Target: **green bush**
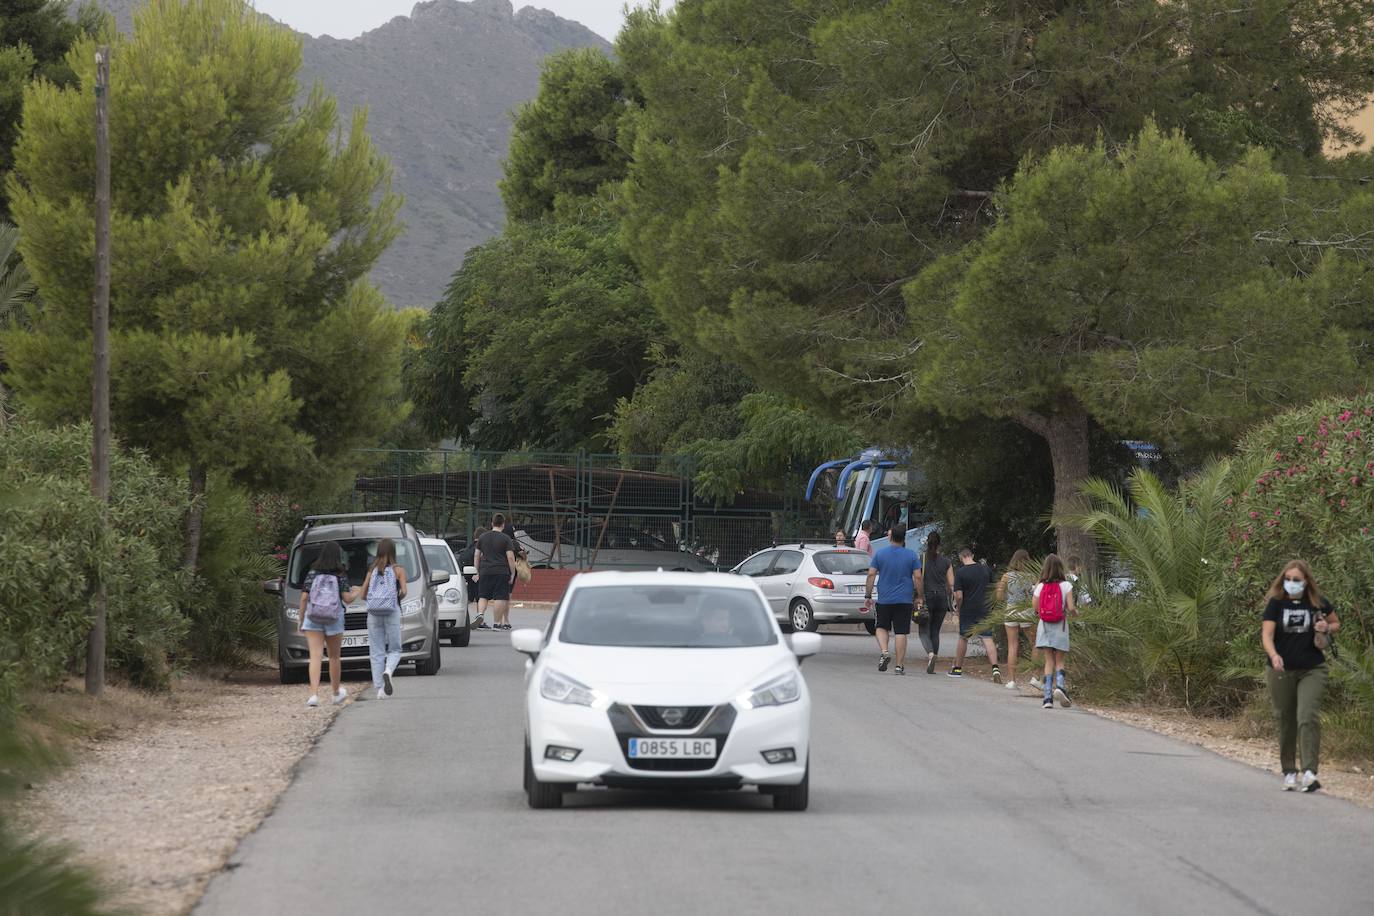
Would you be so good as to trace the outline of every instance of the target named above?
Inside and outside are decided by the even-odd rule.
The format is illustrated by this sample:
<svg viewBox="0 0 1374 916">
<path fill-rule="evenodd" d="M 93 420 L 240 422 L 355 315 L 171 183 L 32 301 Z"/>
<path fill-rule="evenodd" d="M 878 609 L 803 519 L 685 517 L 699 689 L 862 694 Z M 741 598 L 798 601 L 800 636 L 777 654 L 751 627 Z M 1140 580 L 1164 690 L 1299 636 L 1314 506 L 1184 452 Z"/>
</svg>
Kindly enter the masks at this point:
<svg viewBox="0 0 1374 916">
<path fill-rule="evenodd" d="M 1342 733 L 1366 736 L 1351 749 L 1374 754 L 1374 483 L 1374 392 L 1326 399 L 1283 414 L 1251 432 L 1240 445 L 1240 456 L 1257 466 L 1255 476 L 1229 507 L 1233 597 L 1231 662 L 1233 670 L 1258 676 L 1264 665 L 1258 634 L 1263 595 L 1286 561 L 1299 557 L 1308 561 L 1323 592 L 1337 609 L 1343 624 L 1333 665 L 1333 696 L 1327 704 L 1329 724 L 1338 718 Z"/>
<path fill-rule="evenodd" d="M 183 581 L 177 564 L 167 558 L 179 556 L 185 499 L 180 484 L 162 476 L 145 456 L 117 449 L 112 453 L 110 521 L 105 538 L 100 535 L 99 507 L 90 492 L 90 427 L 85 425 L 52 429 L 19 420 L 0 435 L 0 608 L 0 710 L 13 707 L 19 684 L 49 685 L 79 664 L 89 626 L 89 597 L 94 576 L 103 573 L 108 593 L 107 658 L 138 684 L 161 687 L 169 674 L 168 657 L 182 642 L 186 624 L 179 610 Z"/>
<path fill-rule="evenodd" d="M 1231 462 L 1215 462 L 1171 491 L 1153 473 L 1140 468 L 1129 477 L 1126 493 L 1104 480 L 1092 480 L 1083 487 L 1092 509 L 1062 522 L 1079 525 L 1097 537 L 1128 571 L 1135 583 L 1128 594 L 1111 596 L 1098 586 L 1093 603 L 1082 608 L 1082 620 L 1073 628 L 1073 667 L 1110 694 L 1176 703 L 1190 709 L 1231 707 L 1243 697 L 1243 690 L 1227 672 L 1226 660 L 1231 633 L 1224 566 L 1227 555 L 1227 503 L 1234 493 L 1235 473 Z"/>
</svg>

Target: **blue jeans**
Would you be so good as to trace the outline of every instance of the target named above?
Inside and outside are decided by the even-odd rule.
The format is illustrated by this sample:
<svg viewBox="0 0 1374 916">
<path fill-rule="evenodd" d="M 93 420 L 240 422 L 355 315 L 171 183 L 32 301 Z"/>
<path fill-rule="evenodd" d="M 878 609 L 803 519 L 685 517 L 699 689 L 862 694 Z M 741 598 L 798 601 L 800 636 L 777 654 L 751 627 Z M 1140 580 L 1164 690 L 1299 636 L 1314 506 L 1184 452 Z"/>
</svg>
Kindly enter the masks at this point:
<svg viewBox="0 0 1374 916">
<path fill-rule="evenodd" d="M 395 612 L 385 615 L 367 614 L 367 622 L 372 678 L 374 687 L 379 688 L 383 687 L 383 671 L 393 674 L 400 661 L 401 647 L 400 612 Z"/>
</svg>

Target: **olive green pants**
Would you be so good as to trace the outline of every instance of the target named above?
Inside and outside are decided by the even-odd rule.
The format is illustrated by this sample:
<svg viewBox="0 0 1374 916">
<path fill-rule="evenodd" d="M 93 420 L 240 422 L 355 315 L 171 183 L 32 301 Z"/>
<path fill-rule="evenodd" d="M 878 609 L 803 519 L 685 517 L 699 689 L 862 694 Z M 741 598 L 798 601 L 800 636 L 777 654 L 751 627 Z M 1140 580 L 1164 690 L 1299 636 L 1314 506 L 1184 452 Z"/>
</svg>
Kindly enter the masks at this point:
<svg viewBox="0 0 1374 916">
<path fill-rule="evenodd" d="M 1300 746 L 1303 769 L 1318 773 L 1320 736 L 1320 708 L 1328 677 L 1328 667 L 1324 664 L 1315 668 L 1279 672 L 1269 668 L 1268 673 L 1268 684 L 1278 724 L 1281 764 L 1284 773 L 1298 772 L 1296 754 Z"/>
</svg>

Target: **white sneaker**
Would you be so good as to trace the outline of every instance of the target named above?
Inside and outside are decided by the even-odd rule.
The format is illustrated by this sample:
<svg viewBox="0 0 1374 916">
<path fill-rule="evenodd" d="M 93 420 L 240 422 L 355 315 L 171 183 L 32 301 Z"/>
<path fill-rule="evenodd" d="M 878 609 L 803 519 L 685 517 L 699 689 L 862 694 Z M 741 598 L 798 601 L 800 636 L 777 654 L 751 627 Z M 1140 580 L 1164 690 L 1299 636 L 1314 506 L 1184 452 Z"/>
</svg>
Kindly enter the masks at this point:
<svg viewBox="0 0 1374 916">
<path fill-rule="evenodd" d="M 1015 681 L 1009 681 L 1004 685 L 1007 690 L 1015 690 L 1019 687 Z"/>
<path fill-rule="evenodd" d="M 318 707 L 319 703 L 318 695 L 311 695 L 307 701 L 307 707 Z"/>
<path fill-rule="evenodd" d="M 394 690 L 391 671 L 384 671 L 383 677 L 384 681 L 384 686 L 383 688 L 385 695 L 390 696 L 393 694 Z"/>
<path fill-rule="evenodd" d="M 1301 787 L 1303 792 L 1313 792 L 1321 787 L 1316 775 L 1310 770 L 1305 770 L 1301 777 Z"/>
<path fill-rule="evenodd" d="M 386 699 L 387 695 L 383 687 L 376 687 L 375 690 L 375 698 L 378 700 L 382 700 Z"/>
<path fill-rule="evenodd" d="M 342 704 L 347 698 L 348 694 L 347 689 L 341 686 L 338 691 L 333 697 L 332 701 L 334 705 Z"/>
<path fill-rule="evenodd" d="M 1292 791 L 1298 788 L 1299 784 L 1298 779 L 1298 774 L 1295 772 L 1291 772 L 1284 775 L 1283 786 L 1283 791 Z"/>
<path fill-rule="evenodd" d="M 1033 676 L 1029 680 L 1030 685 L 1033 689 L 1040 690 L 1042 689 L 1042 682 L 1040 678 Z"/>
</svg>

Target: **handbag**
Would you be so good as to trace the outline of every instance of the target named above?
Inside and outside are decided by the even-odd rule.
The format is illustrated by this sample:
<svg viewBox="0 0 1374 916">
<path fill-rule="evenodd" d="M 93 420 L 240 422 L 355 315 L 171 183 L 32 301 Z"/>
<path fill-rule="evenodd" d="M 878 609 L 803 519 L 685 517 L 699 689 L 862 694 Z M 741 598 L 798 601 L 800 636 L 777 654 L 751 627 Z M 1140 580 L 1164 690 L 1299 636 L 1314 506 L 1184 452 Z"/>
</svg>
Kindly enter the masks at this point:
<svg viewBox="0 0 1374 916">
<path fill-rule="evenodd" d="M 528 560 L 522 556 L 516 559 L 515 564 L 517 578 L 523 583 L 530 583 L 532 576 L 532 570 Z"/>
<path fill-rule="evenodd" d="M 929 611 L 926 607 L 917 607 L 913 602 L 912 620 L 920 626 L 924 626 L 928 623 L 930 618 Z"/>
</svg>

